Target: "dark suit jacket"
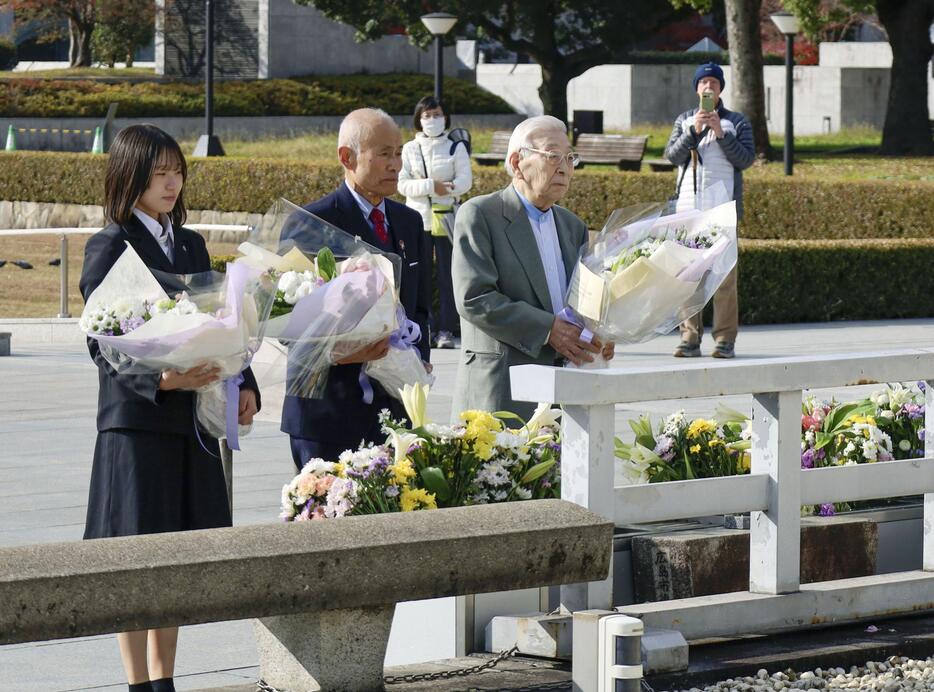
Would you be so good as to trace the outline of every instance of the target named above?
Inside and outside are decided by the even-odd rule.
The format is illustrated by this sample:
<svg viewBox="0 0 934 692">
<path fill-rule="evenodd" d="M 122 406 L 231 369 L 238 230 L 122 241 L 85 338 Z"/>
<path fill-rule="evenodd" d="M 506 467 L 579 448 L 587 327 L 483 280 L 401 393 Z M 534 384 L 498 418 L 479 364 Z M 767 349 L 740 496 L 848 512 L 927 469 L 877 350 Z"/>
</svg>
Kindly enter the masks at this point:
<svg viewBox="0 0 934 692">
<path fill-rule="evenodd" d="M 336 191 L 304 207 L 307 211 L 376 247 L 399 255 L 402 260 L 400 299 L 408 317 L 419 324 L 423 336 L 418 345 L 423 360 L 428 363 L 430 356 L 428 321 L 431 300 L 430 247 L 420 214 L 402 204 L 389 199 L 385 201 L 391 244 L 387 246 L 379 242 L 346 184 L 342 183 Z M 378 382 L 372 381 L 375 393 L 373 403 L 368 405 L 363 402 L 359 379 L 361 364 L 330 367 L 323 398 L 313 399 L 285 396 L 281 429 L 291 436 L 354 448 L 363 440 L 382 443 L 377 420 L 380 411 L 387 407 L 397 418 L 404 415 L 404 410 L 396 399 L 388 395 Z M 301 240 L 286 223 L 281 240 Z"/>
<path fill-rule="evenodd" d="M 97 341 L 88 338 L 88 349 L 99 370 L 99 394 L 97 424 L 98 430 L 131 429 L 191 435 L 194 431 L 193 406 L 194 393 L 186 391 L 159 391 L 160 376 L 149 374 L 124 374 L 116 372 L 101 354 Z M 211 271 L 210 258 L 203 237 L 185 228 L 173 229 L 175 244 L 175 264 L 170 262 L 156 240 L 139 219 L 134 216 L 126 227 L 112 224 L 90 237 L 86 245 L 84 262 L 79 288 L 86 301 L 125 249 L 125 241 L 129 243 L 149 268 L 173 274 L 181 274 Z M 260 405 L 259 391 L 253 373 L 247 368 L 241 388 L 253 389 Z M 168 292 L 172 288 L 163 281 L 164 286 Z"/>
</svg>

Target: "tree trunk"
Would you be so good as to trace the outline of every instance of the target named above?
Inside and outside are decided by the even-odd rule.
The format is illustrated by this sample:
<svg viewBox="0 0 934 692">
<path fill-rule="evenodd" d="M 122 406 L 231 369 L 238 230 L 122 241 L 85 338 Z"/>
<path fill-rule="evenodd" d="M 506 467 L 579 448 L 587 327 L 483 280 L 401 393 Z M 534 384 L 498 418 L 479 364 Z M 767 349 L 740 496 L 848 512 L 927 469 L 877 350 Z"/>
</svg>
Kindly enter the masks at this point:
<svg viewBox="0 0 934 692">
<path fill-rule="evenodd" d="M 762 51 L 760 32 L 760 16 L 761 0 L 725 0 L 727 30 L 731 71 L 731 102 L 728 107 L 744 114 L 752 126 L 756 152 L 760 159 L 769 160 L 774 157 L 769 141 L 765 109 Z"/>
<path fill-rule="evenodd" d="M 893 54 L 888 101 L 880 153 L 890 155 L 934 155 L 927 102 L 928 95 L 927 74 L 928 63 L 932 56 L 932 46 L 929 35 L 929 28 L 934 18 L 934 0 L 877 0 L 878 16 L 888 35 Z"/>
<path fill-rule="evenodd" d="M 544 106 L 544 112 L 557 118 L 567 124 L 569 116 L 568 112 L 567 89 L 571 76 L 564 68 L 553 64 L 547 67 L 541 62 L 543 82 L 539 90 Z"/>
<path fill-rule="evenodd" d="M 91 41 L 93 25 L 89 26 L 80 24 L 72 19 L 69 19 L 69 49 L 70 67 L 87 67 L 91 65 L 92 52 L 91 47 Z"/>
</svg>

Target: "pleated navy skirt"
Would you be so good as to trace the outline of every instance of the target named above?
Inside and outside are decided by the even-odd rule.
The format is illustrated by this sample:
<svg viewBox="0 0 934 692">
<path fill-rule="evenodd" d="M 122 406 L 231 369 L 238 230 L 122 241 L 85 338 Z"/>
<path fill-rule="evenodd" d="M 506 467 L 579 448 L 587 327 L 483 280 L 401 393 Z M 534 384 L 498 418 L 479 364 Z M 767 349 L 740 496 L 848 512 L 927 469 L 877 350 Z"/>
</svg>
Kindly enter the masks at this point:
<svg viewBox="0 0 934 692">
<path fill-rule="evenodd" d="M 231 512 L 228 503 L 225 478 L 216 440 L 206 436 L 202 438 L 205 445 L 216 457 L 208 453 L 194 436 L 157 432 L 118 429 L 99 432 L 94 453 L 84 538 L 88 539 L 223 527 L 232 525 Z"/>
</svg>

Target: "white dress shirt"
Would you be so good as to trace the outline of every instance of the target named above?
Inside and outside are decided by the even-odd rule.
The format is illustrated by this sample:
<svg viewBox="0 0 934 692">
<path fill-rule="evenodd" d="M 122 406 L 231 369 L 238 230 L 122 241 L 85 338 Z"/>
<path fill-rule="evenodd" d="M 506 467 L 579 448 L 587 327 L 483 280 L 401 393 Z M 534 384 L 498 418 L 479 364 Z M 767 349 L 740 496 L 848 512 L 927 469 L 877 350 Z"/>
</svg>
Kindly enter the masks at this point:
<svg viewBox="0 0 934 692">
<path fill-rule="evenodd" d="M 158 221 L 137 208 L 133 208 L 133 213 L 144 225 L 156 240 L 170 262 L 174 264 L 174 235 L 171 221 L 167 215 L 161 214 Z"/>
<path fill-rule="evenodd" d="M 370 218 L 370 215 L 374 207 L 371 203 L 353 189 L 353 187 L 346 179 L 344 183 L 356 201 L 372 231 L 375 226 Z M 390 226 L 385 207 L 385 199 L 382 199 L 379 205 L 374 205 L 383 213 L 384 219 L 384 224 L 388 234 Z"/>
<path fill-rule="evenodd" d="M 525 209 L 532 228 L 545 273 L 554 315 L 560 313 L 566 305 L 565 300 L 567 289 L 567 277 L 564 263 L 560 248 L 553 210 L 541 211 L 525 198 L 518 190 L 514 188 Z"/>
</svg>

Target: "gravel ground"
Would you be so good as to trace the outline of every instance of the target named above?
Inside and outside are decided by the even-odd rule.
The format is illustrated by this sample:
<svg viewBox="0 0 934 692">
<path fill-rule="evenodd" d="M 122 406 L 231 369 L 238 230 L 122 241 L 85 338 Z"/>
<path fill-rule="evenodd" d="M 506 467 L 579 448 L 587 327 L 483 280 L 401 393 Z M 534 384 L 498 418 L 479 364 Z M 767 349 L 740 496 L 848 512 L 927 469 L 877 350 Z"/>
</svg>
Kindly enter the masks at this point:
<svg viewBox="0 0 934 692">
<path fill-rule="evenodd" d="M 923 660 L 916 660 L 903 657 L 891 657 L 883 662 L 867 662 L 863 667 L 816 669 L 812 671 L 797 673 L 791 670 L 770 674 L 764 669 L 759 670 L 757 676 L 731 679 L 701 688 L 695 687 L 682 692 L 758 692 L 782 690 L 804 690 L 811 692 L 822 690 L 850 690 L 892 692 L 934 692 L 934 656 Z"/>
</svg>

